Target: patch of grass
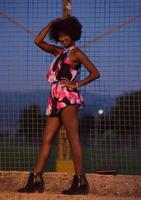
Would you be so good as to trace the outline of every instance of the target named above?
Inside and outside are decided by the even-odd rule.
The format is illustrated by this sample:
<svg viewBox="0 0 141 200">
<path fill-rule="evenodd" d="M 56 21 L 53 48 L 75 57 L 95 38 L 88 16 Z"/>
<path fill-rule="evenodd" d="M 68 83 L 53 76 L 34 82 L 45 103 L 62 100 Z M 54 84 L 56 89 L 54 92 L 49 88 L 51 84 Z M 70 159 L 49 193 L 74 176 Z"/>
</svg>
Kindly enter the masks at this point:
<svg viewBox="0 0 141 200">
<path fill-rule="evenodd" d="M 137 148 L 132 149 L 131 146 L 126 146 L 126 148 L 121 146 L 115 147 L 112 145 L 110 146 L 101 144 L 96 147 L 93 148 L 88 145 L 83 145 L 84 159 L 84 167 L 86 172 L 94 172 L 99 168 L 103 167 L 102 168 L 113 165 L 118 167 L 118 173 L 121 174 L 125 174 L 140 175 L 141 173 L 141 150 L 135 149 Z M 35 166 L 38 155 L 38 153 L 40 145 L 39 143 L 35 142 L 16 140 L 8 138 L 1 138 L 0 141 L 0 170 L 6 170 L 27 171 L 32 170 Z M 57 155 L 57 145 L 53 145 L 51 154 L 49 159 L 45 168 L 45 171 L 55 171 L 55 166 Z"/>
</svg>

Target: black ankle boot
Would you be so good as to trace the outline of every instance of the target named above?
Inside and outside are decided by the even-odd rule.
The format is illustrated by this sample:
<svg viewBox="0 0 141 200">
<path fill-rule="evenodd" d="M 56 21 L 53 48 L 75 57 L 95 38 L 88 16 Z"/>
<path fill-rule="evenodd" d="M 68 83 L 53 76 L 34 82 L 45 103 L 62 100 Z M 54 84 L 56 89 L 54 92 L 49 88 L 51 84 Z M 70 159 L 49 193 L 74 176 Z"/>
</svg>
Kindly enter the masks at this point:
<svg viewBox="0 0 141 200">
<path fill-rule="evenodd" d="M 87 194 L 88 194 L 89 190 L 89 185 L 87 180 L 85 176 L 86 175 L 82 175 L 80 176 L 74 175 L 71 187 L 67 190 L 65 190 L 62 192 L 63 194 L 72 195 Z"/>
<path fill-rule="evenodd" d="M 35 173 L 31 172 L 29 175 L 27 183 L 25 187 L 23 188 L 18 189 L 18 192 L 23 193 L 32 193 L 38 191 L 40 193 L 42 193 L 44 190 L 44 181 L 41 173 Z"/>
</svg>

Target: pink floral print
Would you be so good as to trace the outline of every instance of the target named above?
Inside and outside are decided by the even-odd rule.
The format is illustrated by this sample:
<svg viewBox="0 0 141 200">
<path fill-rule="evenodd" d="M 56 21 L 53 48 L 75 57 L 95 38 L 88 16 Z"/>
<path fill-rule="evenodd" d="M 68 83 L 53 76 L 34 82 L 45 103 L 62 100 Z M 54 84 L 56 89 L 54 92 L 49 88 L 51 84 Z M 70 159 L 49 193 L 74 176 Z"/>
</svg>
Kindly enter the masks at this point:
<svg viewBox="0 0 141 200">
<path fill-rule="evenodd" d="M 60 55 L 58 55 L 52 63 L 49 69 L 46 77 L 49 83 L 52 84 L 50 94 L 50 96 L 48 100 L 48 106 L 47 104 L 46 114 L 49 116 L 58 116 L 60 113 L 61 109 L 66 107 L 67 106 L 76 104 L 80 107 L 84 106 L 84 101 L 82 95 L 81 96 L 77 89 L 73 90 L 70 89 L 65 86 L 59 82 L 63 76 L 73 82 L 75 82 L 79 80 L 80 73 L 80 69 L 81 65 L 78 65 L 76 69 L 71 69 L 70 65 L 69 54 L 72 49 L 76 47 L 74 46 L 71 47 L 67 49 L 63 49 Z"/>
</svg>

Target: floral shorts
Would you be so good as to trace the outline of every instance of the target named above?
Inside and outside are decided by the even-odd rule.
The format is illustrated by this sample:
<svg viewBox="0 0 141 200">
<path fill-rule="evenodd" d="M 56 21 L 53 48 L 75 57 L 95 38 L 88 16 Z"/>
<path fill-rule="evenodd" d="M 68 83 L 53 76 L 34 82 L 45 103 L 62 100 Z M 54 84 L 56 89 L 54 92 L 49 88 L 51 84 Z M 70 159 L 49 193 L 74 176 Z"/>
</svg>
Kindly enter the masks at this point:
<svg viewBox="0 0 141 200">
<path fill-rule="evenodd" d="M 83 105 L 84 107 L 84 101 L 82 95 L 79 94 L 78 90 L 73 90 L 68 88 L 62 84 L 61 84 L 58 82 L 54 83 L 53 82 L 51 89 L 50 96 L 48 100 L 48 103 L 46 111 L 46 115 L 49 116 L 59 116 L 61 109 L 62 109 L 70 105 L 79 105 L 79 107 L 80 109 Z"/>
</svg>

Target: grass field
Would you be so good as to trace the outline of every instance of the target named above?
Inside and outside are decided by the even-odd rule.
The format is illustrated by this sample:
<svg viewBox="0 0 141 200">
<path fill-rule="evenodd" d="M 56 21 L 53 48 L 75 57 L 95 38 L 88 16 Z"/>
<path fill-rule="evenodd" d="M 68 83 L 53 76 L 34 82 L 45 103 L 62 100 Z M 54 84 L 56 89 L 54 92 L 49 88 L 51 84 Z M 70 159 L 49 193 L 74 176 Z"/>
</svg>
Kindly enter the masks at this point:
<svg viewBox="0 0 141 200">
<path fill-rule="evenodd" d="M 95 172 L 97 169 L 106 167 L 111 166 L 117 166 L 118 168 L 118 173 L 121 174 L 125 174 L 140 175 L 141 173 L 141 150 L 128 148 L 128 147 L 111 146 L 107 145 L 103 146 L 102 144 L 92 149 L 92 146 L 87 145 L 83 145 L 84 159 L 84 167 L 86 172 Z M 2 170 L 27 171 L 32 170 L 36 163 L 36 161 L 40 144 L 34 141 L 34 142 L 25 141 L 12 139 L 7 137 L 3 138 L 0 138 L 0 170 Z M 56 170 L 55 163 L 56 165 L 57 145 L 54 144 L 52 150 L 51 154 L 46 166 L 45 171 L 54 171 Z"/>
</svg>

